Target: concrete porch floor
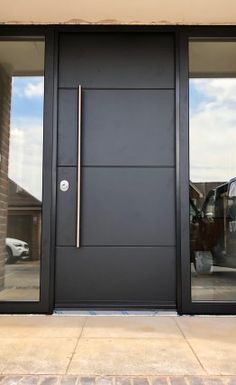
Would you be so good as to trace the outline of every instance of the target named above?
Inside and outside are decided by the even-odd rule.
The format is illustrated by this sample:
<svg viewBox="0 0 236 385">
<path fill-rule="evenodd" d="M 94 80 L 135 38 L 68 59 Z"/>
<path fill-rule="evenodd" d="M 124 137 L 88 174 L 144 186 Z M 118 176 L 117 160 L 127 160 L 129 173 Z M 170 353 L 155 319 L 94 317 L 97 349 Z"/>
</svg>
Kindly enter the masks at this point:
<svg viewBox="0 0 236 385">
<path fill-rule="evenodd" d="M 0 316 L 0 384 L 42 384 L 89 385 L 93 384 L 106 385 L 163 385 L 172 384 L 176 385 L 185 384 L 191 385 L 212 384 L 236 384 L 236 317 L 197 317 L 166 315 L 154 315 L 112 316 L 61 315 L 45 316 Z"/>
</svg>

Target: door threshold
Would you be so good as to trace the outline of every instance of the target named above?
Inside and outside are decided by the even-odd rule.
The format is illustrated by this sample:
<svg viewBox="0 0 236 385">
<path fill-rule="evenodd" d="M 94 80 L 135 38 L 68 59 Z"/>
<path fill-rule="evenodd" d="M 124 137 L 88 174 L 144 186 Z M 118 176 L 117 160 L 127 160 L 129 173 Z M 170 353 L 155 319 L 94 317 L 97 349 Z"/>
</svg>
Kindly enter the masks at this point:
<svg viewBox="0 0 236 385">
<path fill-rule="evenodd" d="M 176 316 L 178 315 L 176 311 L 171 311 L 165 310 L 167 311 L 149 310 L 100 310 L 92 309 L 84 310 L 66 309 L 58 309 L 54 311 L 53 315 L 74 316 L 72 315 L 79 316 L 147 316 L 151 317 L 158 316 Z"/>
</svg>

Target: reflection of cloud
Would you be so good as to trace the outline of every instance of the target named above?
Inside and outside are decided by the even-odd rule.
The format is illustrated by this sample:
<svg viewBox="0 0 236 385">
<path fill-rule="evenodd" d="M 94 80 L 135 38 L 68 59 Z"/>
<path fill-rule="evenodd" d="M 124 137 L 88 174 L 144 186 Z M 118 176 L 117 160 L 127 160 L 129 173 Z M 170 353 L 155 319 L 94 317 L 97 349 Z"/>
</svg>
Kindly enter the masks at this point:
<svg viewBox="0 0 236 385">
<path fill-rule="evenodd" d="M 42 120 L 33 118 L 28 116 L 26 117 L 15 117 L 11 122 L 10 142 L 9 165 L 9 176 L 14 182 L 18 184 L 31 194 L 40 200 L 42 199 L 42 149 L 43 137 Z"/>
<path fill-rule="evenodd" d="M 44 78 L 42 77 L 16 77 L 14 78 L 13 79 L 13 85 L 14 95 L 21 98 L 25 98 L 25 97 L 29 99 L 34 98 L 42 98 L 44 94 Z"/>
<path fill-rule="evenodd" d="M 190 86 L 195 88 L 196 92 L 202 96 L 197 106 L 191 111 L 190 124 L 190 179 L 195 182 L 226 181 L 235 176 L 236 176 L 236 157 L 235 153 L 236 135 L 236 79 L 227 79 L 220 78 L 216 79 L 190 79 Z"/>
<path fill-rule="evenodd" d="M 30 98 L 35 97 L 43 97 L 44 91 L 44 83 L 42 79 L 41 81 L 39 81 L 35 84 L 32 83 L 28 83 L 24 91 L 26 97 Z"/>
</svg>

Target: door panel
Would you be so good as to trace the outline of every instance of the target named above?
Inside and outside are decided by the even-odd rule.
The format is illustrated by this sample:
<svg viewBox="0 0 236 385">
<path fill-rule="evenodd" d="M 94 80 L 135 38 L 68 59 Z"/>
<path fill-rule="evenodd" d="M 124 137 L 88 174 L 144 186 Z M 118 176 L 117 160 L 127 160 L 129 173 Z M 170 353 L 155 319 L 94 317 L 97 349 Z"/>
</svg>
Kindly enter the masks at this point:
<svg viewBox="0 0 236 385">
<path fill-rule="evenodd" d="M 175 142 L 174 111 L 174 51 L 173 36 L 168 34 L 143 33 L 89 33 L 65 34 L 60 35 L 59 73 L 58 172 L 57 231 L 56 288 L 56 303 L 57 307 L 96 306 L 138 306 L 162 306 L 173 307 L 175 303 Z M 81 103 L 81 168 L 80 189 L 77 188 L 77 145 L 78 139 L 77 135 L 80 101 Z M 80 192 L 80 248 L 76 248 L 77 193 Z M 65 193 L 59 189 L 60 183 L 63 178 L 69 180 L 69 189 Z M 79 101 L 78 85 L 82 85 L 82 95 Z"/>
<path fill-rule="evenodd" d="M 171 219 L 174 209 L 174 171 L 167 169 L 163 170 L 154 168 L 116 168 L 115 170 L 111 168 L 87 168 L 83 169 L 84 176 L 82 179 L 83 190 L 82 191 L 83 197 L 81 229 L 82 245 L 174 245 L 175 239 L 174 223 Z"/>
<path fill-rule="evenodd" d="M 174 90 L 90 90 L 84 89 L 82 96 L 82 165 L 87 166 L 109 165 L 136 166 L 163 165 L 174 166 Z M 77 125 L 77 92 L 73 90 L 66 90 L 62 89 L 59 95 L 59 165 L 77 165 L 77 153 L 76 140 L 72 139 L 76 137 Z"/>
<path fill-rule="evenodd" d="M 81 246 L 110 245 L 164 245 L 173 246 L 175 242 L 175 231 L 173 218 L 174 206 L 174 173 L 173 169 L 143 168 L 105 168 L 101 167 L 97 168 L 82 168 L 82 180 L 81 233 Z M 76 201 L 75 197 L 76 189 L 71 188 L 69 194 L 58 191 L 58 213 L 64 213 L 57 216 L 57 245 L 75 245 Z M 76 175 L 75 168 L 60 168 L 59 178 L 68 180 L 71 186 L 76 186 Z"/>
<path fill-rule="evenodd" d="M 60 306 L 70 306 L 74 304 L 96 304 L 109 302 L 110 305 L 129 303 L 130 305 L 141 304 L 148 304 L 164 306 L 172 306 L 175 301 L 175 247 L 82 247 L 80 250 L 73 247 L 64 247 L 57 250 L 56 279 L 56 303 Z"/>
<path fill-rule="evenodd" d="M 108 87 L 113 88 L 174 88 L 174 59 L 173 61 L 174 45 L 173 36 L 168 34 L 138 33 L 109 33 L 82 33 L 78 34 L 62 34 L 60 38 L 60 48 L 59 59 L 60 63 L 59 74 L 59 87 L 77 88 L 80 83 L 84 87 L 95 88 L 104 88 Z"/>
</svg>

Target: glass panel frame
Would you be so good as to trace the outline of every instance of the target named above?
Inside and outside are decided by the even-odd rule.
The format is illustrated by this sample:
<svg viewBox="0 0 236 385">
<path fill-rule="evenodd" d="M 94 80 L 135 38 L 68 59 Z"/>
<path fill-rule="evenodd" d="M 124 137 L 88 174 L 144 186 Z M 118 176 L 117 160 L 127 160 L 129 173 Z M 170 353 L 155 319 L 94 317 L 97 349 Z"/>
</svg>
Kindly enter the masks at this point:
<svg viewBox="0 0 236 385">
<path fill-rule="evenodd" d="M 23 26 L 19 27 L 11 26 L 2 26 L 0 29 L 0 40 L 18 40 L 27 39 L 25 40 L 45 39 L 45 84 L 44 107 L 44 115 L 43 119 L 44 123 L 43 170 L 43 200 L 44 204 L 42 218 L 42 260 L 41 267 L 40 302 L 34 302 L 30 301 L 24 302 L 19 302 L 13 301 L 0 303 L 0 313 L 51 313 L 53 310 L 53 262 L 55 242 L 55 202 L 56 172 L 52 171 L 56 169 L 56 148 L 53 133 L 56 129 L 56 118 L 54 110 L 56 97 L 55 86 L 55 73 L 57 66 L 54 60 L 54 31 L 46 27 L 36 27 Z"/>
<path fill-rule="evenodd" d="M 31 301 L 40 302 L 40 281 L 42 218 L 42 192 L 43 140 L 43 117 L 45 42 L 43 37 L 40 41 L 37 37 L 37 40 L 16 40 L 0 41 L 0 64 L 1 92 L 0 98 L 1 108 L 0 130 L 1 136 L 0 146 L 1 150 L 1 165 L 0 169 L 1 181 L 0 189 L 1 213 L 1 230 L 0 301 Z"/>
<path fill-rule="evenodd" d="M 189 27 L 180 29 L 177 54 L 177 63 L 176 90 L 177 94 L 176 107 L 176 115 L 177 119 L 176 124 L 176 150 L 177 172 L 176 176 L 177 186 L 176 204 L 177 214 L 177 307 L 180 314 L 236 314 L 236 301 L 200 301 L 192 302 L 191 297 L 191 274 L 189 241 L 190 237 L 189 224 L 189 127 L 189 107 L 188 103 L 189 97 L 189 70 L 188 66 L 189 60 L 189 56 L 188 45 L 189 39 L 216 40 L 236 40 L 236 27 Z"/>
</svg>

